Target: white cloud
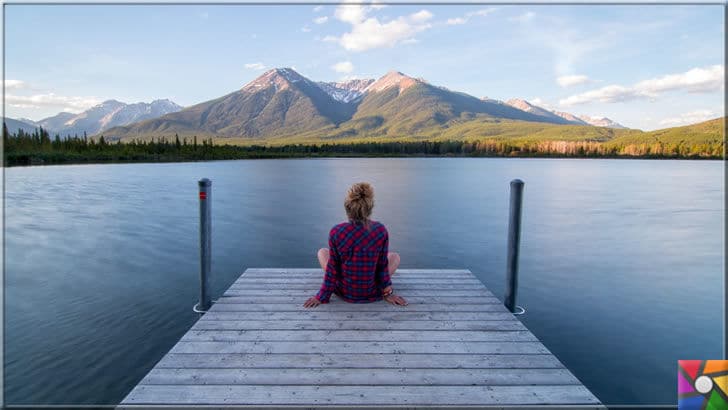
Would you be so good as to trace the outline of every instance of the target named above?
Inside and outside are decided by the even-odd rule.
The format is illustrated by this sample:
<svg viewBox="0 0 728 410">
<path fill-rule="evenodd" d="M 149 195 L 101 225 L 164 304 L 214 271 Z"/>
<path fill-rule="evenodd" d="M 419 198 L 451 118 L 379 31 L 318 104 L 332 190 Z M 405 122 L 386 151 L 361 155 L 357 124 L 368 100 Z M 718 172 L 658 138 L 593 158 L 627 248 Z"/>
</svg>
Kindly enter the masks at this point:
<svg viewBox="0 0 728 410">
<path fill-rule="evenodd" d="M 453 18 L 447 19 L 446 24 L 451 25 L 458 25 L 465 24 L 467 21 L 467 19 L 462 17 L 456 17 L 458 18 Z"/>
<path fill-rule="evenodd" d="M 257 62 L 255 63 L 248 63 L 244 65 L 246 69 L 257 70 L 262 70 L 266 68 L 266 67 L 263 63 Z"/>
<path fill-rule="evenodd" d="M 365 6 L 356 4 L 344 4 L 337 7 L 335 13 L 337 19 L 351 25 L 351 31 L 343 34 L 339 37 L 331 36 L 324 37 L 324 41 L 336 42 L 346 49 L 353 51 L 362 51 L 375 48 L 390 47 L 408 40 L 412 40 L 414 35 L 432 27 L 429 22 L 434 15 L 427 10 L 422 10 L 412 14 L 387 21 L 381 21 L 376 17 L 368 16 L 371 11 L 386 7 L 378 4 Z"/>
<path fill-rule="evenodd" d="M 486 9 L 482 9 L 475 11 L 466 13 L 463 17 L 450 18 L 446 22 L 446 24 L 451 25 L 459 25 L 467 23 L 472 17 L 477 16 L 484 17 L 490 14 L 496 10 L 496 8 L 488 8 Z"/>
<path fill-rule="evenodd" d="M 548 109 L 548 110 L 552 110 L 553 109 L 551 104 L 539 97 L 535 97 L 528 100 L 532 105 L 533 105 Z"/>
<path fill-rule="evenodd" d="M 334 14 L 337 19 L 344 22 L 349 23 L 353 25 L 360 23 L 364 20 L 366 16 L 369 11 L 368 7 L 356 4 L 345 4 L 337 7 Z"/>
<path fill-rule="evenodd" d="M 703 122 L 712 119 L 716 118 L 721 115 L 711 110 L 696 110 L 694 111 L 688 112 L 680 115 L 676 117 L 667 118 L 661 121 L 660 120 L 660 125 L 667 126 L 676 126 L 685 125 Z"/>
<path fill-rule="evenodd" d="M 422 10 L 418 12 L 411 15 L 410 17 L 413 22 L 422 23 L 426 22 L 427 21 L 433 17 L 432 13 L 426 10 Z"/>
<path fill-rule="evenodd" d="M 305 26 L 301 28 L 301 31 L 304 32 L 310 32 L 311 30 L 311 28 L 307 26 Z"/>
<path fill-rule="evenodd" d="M 326 16 L 320 16 L 322 17 L 318 17 L 313 20 L 315 24 L 323 24 L 327 22 L 328 21 L 328 17 Z"/>
<path fill-rule="evenodd" d="M 650 95 L 642 94 L 633 88 L 617 85 L 610 85 L 598 89 L 575 95 L 560 100 L 559 103 L 562 106 L 570 106 L 595 102 L 610 103 L 623 102 L 640 98 L 648 98 Z"/>
<path fill-rule="evenodd" d="M 345 61 L 334 64 L 331 68 L 337 72 L 347 74 L 353 72 L 354 68 L 353 64 L 349 61 Z"/>
<path fill-rule="evenodd" d="M 324 6 L 323 5 L 319 5 L 313 8 L 313 12 L 319 12 L 323 10 Z"/>
<path fill-rule="evenodd" d="M 22 96 L 6 94 L 6 101 L 10 106 L 18 108 L 39 108 L 43 107 L 47 108 L 62 107 L 64 111 L 76 112 L 80 112 L 100 103 L 102 101 L 95 97 L 63 96 L 51 93 L 26 96 Z"/>
<path fill-rule="evenodd" d="M 529 22 L 535 18 L 536 14 L 533 12 L 528 11 L 524 13 L 517 16 L 510 17 L 508 20 L 514 22 L 521 23 L 525 23 Z"/>
<path fill-rule="evenodd" d="M 589 76 L 583 75 L 565 75 L 557 78 L 557 83 L 562 87 L 568 87 L 576 85 L 584 84 L 590 82 Z"/>
<path fill-rule="evenodd" d="M 638 99 L 654 99 L 662 93 L 669 91 L 684 91 L 692 93 L 712 92 L 724 89 L 724 65 L 715 65 L 704 68 L 695 68 L 683 73 L 666 75 L 658 78 L 641 81 L 632 86 L 611 85 L 568 97 L 559 101 L 560 106 L 569 106 L 595 102 L 610 103 L 623 102 Z"/>
<path fill-rule="evenodd" d="M 27 85 L 24 81 L 18 80 L 5 80 L 4 83 L 4 87 L 6 90 L 21 89 L 26 87 Z"/>
<path fill-rule="evenodd" d="M 684 73 L 666 75 L 658 78 L 643 81 L 635 85 L 636 89 L 652 94 L 679 89 L 683 89 L 689 92 L 708 92 L 722 89 L 724 86 L 724 65 L 714 65 L 704 68 L 694 68 Z"/>
</svg>

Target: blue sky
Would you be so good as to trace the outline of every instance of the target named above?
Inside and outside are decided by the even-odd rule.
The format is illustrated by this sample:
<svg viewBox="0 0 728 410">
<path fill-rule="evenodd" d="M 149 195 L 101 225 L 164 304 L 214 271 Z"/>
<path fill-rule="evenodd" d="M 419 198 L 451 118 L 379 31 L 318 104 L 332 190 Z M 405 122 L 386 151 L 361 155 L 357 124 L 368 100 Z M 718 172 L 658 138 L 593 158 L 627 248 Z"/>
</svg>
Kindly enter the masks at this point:
<svg viewBox="0 0 728 410">
<path fill-rule="evenodd" d="M 64 111 L 78 112 L 104 100 L 113 98 L 128 103 L 168 98 L 185 107 L 235 91 L 271 67 L 292 67 L 310 79 L 328 81 L 359 77 L 376 78 L 393 69 L 457 91 L 498 99 L 523 98 L 555 110 L 594 116 L 606 116 L 629 127 L 648 130 L 691 123 L 723 115 L 724 35 L 723 6 L 607 6 L 499 5 L 447 6 L 433 5 L 371 6 L 302 5 L 228 6 L 171 5 L 161 6 L 137 5 L 5 5 L 5 69 L 6 115 L 36 120 Z"/>
</svg>

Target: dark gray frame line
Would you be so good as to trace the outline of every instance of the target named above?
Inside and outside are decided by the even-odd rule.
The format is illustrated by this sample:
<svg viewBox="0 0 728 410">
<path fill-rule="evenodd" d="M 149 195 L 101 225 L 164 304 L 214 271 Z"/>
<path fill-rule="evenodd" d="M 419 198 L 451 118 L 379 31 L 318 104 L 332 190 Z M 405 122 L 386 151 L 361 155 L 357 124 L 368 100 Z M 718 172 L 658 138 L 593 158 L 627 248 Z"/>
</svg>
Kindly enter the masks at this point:
<svg viewBox="0 0 728 410">
<path fill-rule="evenodd" d="M 216 6 L 227 5 L 250 6 L 296 6 L 337 5 L 341 2 L 309 1 L 301 2 L 279 1 L 274 0 L 269 2 L 242 2 L 238 1 L 224 2 L 171 2 L 117 1 L 104 3 L 98 2 L 37 2 L 5 1 L 2 5 L 2 78 L 3 82 L 2 99 L 2 117 L 5 118 L 5 105 L 6 41 L 5 30 L 6 24 L 5 5 L 22 5 L 26 6 L 41 5 L 59 6 L 70 5 L 102 6 L 109 5 L 151 6 L 195 5 Z M 722 5 L 724 9 L 724 31 L 728 20 L 728 3 L 724 0 L 691 2 L 682 0 L 673 2 L 667 1 L 607 1 L 597 2 L 559 1 L 550 2 L 543 1 L 506 2 L 502 1 L 444 2 L 429 2 L 423 1 L 409 2 L 383 1 L 379 4 L 408 6 L 429 5 L 467 6 L 490 5 L 529 6 L 661 6 L 703 6 Z M 5 286 L 6 262 L 6 232 L 3 228 L 2 237 L 2 272 L 0 279 L 2 290 L 0 301 L 3 322 L 0 328 L 0 342 L 2 346 L 0 352 L 0 407 L 25 408 L 70 408 L 116 408 L 116 405 L 87 405 L 83 404 L 47 405 L 6 405 L 4 391 L 6 377 L 4 364 L 5 346 L 5 310 L 6 290 Z M 725 270 L 728 266 L 728 253 L 724 252 L 723 299 L 723 359 L 728 359 L 728 304 L 726 300 L 728 296 L 728 277 Z M 723 161 L 724 165 L 723 193 L 724 197 L 724 211 L 728 206 L 728 197 L 726 193 L 728 186 L 728 165 L 725 158 L 728 153 L 728 121 L 724 121 L 723 139 L 724 143 Z M 2 159 L 2 184 L 3 204 L 2 211 L 3 227 L 6 227 L 4 147 L 0 141 L 0 150 L 3 154 Z M 604 404 L 610 408 L 663 408 L 666 406 L 657 404 L 614 405 Z M 724 36 L 724 68 L 728 63 L 728 46 Z M 724 118 L 728 113 L 728 94 L 724 88 Z M 567 406 L 519 406 L 519 408 L 563 408 Z M 724 220 L 724 245 L 728 237 L 728 228 Z M 186 408 L 183 406 L 156 406 L 160 408 Z M 356 5 L 366 5 L 371 2 L 350 2 Z M 214 406 L 228 408 L 246 408 L 238 406 Z M 456 406 L 460 408 L 478 408 L 471 406 Z"/>
</svg>

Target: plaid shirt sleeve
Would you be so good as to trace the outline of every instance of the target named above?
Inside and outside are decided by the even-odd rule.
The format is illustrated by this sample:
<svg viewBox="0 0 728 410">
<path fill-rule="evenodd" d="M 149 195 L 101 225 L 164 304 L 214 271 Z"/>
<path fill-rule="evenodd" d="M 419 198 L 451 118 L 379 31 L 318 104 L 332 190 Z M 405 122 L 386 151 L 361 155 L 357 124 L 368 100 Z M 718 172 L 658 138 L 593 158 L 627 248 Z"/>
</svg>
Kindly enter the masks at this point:
<svg viewBox="0 0 728 410">
<path fill-rule="evenodd" d="M 329 236 L 329 250 L 330 254 L 323 283 L 316 297 L 321 303 L 328 303 L 331 296 L 335 289 L 336 283 L 341 271 L 340 257 L 334 242 L 334 233 L 333 229 Z"/>
<path fill-rule="evenodd" d="M 388 270 L 388 233 L 385 228 L 382 248 L 377 261 L 376 268 L 375 277 L 377 282 L 382 290 L 392 285 L 392 284 Z"/>
</svg>

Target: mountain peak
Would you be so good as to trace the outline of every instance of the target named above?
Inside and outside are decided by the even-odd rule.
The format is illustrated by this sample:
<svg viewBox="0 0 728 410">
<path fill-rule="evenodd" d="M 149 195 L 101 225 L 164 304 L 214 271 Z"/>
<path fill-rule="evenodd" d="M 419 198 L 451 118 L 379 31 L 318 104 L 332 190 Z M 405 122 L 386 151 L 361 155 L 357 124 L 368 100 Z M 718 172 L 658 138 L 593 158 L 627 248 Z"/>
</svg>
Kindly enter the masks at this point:
<svg viewBox="0 0 728 410">
<path fill-rule="evenodd" d="M 400 93 L 404 90 L 420 82 L 424 82 L 423 80 L 410 77 L 396 70 L 392 70 L 385 74 L 385 75 L 369 85 L 366 89 L 366 91 L 372 91 L 377 92 L 396 86 L 398 87 Z"/>
<path fill-rule="evenodd" d="M 595 117 L 587 115 L 579 115 L 578 118 L 587 123 L 594 126 L 603 127 L 622 129 L 625 129 L 626 127 L 606 117 Z"/>
<path fill-rule="evenodd" d="M 276 91 L 288 88 L 293 83 L 301 81 L 309 81 L 293 69 L 284 67 L 285 68 L 274 68 L 266 71 L 260 76 L 243 87 L 243 90 L 248 91 L 254 91 L 267 88 L 272 86 L 275 87 Z"/>
<path fill-rule="evenodd" d="M 522 110 L 528 112 L 532 111 L 537 107 L 532 104 L 526 100 L 518 98 L 512 98 L 508 100 L 507 99 L 506 104 Z"/>
<path fill-rule="evenodd" d="M 108 99 L 110 100 L 106 100 L 96 106 L 98 107 L 102 107 L 117 106 L 121 106 L 126 104 L 124 103 L 114 99 Z"/>
</svg>

